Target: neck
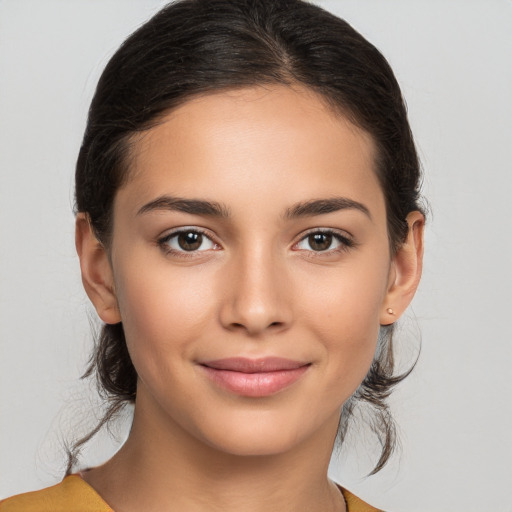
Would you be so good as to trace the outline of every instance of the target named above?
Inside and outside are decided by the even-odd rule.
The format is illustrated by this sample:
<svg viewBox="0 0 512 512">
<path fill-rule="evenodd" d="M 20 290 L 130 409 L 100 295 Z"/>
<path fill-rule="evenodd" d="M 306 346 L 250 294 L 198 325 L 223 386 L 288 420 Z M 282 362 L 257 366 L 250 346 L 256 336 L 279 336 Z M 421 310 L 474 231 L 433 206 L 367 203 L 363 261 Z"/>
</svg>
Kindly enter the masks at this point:
<svg viewBox="0 0 512 512">
<path fill-rule="evenodd" d="M 307 510 L 311 512 L 341 512 L 345 510 L 343 499 L 339 490 L 326 476 L 338 418 L 334 418 L 327 432 L 320 432 L 289 451 L 272 455 L 241 456 L 223 452 L 202 442 L 175 424 L 153 422 L 149 425 L 146 419 L 153 416 L 145 414 L 144 407 L 137 405 L 132 429 L 128 440 L 118 453 L 106 464 L 87 473 L 85 478 L 113 508 L 116 512 L 182 510 L 189 512 L 222 511 L 266 512 L 270 510 Z"/>
</svg>

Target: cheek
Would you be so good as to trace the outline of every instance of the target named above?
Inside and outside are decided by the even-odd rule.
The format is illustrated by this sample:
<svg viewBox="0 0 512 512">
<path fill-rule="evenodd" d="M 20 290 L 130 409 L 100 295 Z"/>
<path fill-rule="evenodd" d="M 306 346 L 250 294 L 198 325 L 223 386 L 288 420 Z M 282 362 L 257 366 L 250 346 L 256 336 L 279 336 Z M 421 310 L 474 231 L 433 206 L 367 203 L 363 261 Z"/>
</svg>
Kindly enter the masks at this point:
<svg viewBox="0 0 512 512">
<path fill-rule="evenodd" d="M 360 264 L 348 266 L 324 275 L 317 273 L 314 280 L 309 281 L 307 288 L 309 292 L 303 295 L 303 304 L 300 316 L 307 328 L 315 338 L 321 341 L 324 359 L 327 363 L 326 378 L 331 379 L 340 392 L 346 394 L 345 399 L 357 388 L 367 373 L 374 356 L 380 328 L 380 315 L 383 301 L 386 295 L 388 279 L 388 261 L 380 262 L 374 260 L 372 265 L 367 265 L 363 260 Z M 302 281 L 307 282 L 306 275 Z"/>
<path fill-rule="evenodd" d="M 205 283 L 205 277 L 201 272 L 191 271 L 172 272 L 169 265 L 153 264 L 137 265 L 137 258 L 131 258 L 128 264 L 119 266 L 116 275 L 116 291 L 128 348 L 136 367 L 141 364 L 151 364 L 158 365 L 158 361 L 164 360 L 170 362 L 186 358 L 194 348 L 194 342 L 200 338 L 200 334 L 205 332 L 212 317 L 213 288 Z"/>
</svg>

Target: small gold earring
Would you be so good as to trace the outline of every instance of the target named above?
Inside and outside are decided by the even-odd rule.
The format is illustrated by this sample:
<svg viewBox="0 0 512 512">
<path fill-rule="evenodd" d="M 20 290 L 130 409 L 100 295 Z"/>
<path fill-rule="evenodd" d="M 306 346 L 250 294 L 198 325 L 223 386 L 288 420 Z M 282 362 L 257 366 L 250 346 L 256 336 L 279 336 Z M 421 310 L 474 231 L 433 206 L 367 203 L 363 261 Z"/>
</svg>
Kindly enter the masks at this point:
<svg viewBox="0 0 512 512">
<path fill-rule="evenodd" d="M 388 314 L 393 315 L 395 314 L 393 309 L 391 308 L 387 308 L 387 310 L 386 310 Z"/>
</svg>

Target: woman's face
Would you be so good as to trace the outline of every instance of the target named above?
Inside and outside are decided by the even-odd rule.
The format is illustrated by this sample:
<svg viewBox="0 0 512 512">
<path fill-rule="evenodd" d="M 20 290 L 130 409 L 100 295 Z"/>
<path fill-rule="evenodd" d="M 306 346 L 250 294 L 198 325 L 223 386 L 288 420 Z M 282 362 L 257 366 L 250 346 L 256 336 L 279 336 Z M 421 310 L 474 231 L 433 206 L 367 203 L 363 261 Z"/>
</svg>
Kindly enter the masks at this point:
<svg viewBox="0 0 512 512">
<path fill-rule="evenodd" d="M 115 292 L 130 354 L 139 376 L 137 406 L 147 418 L 180 436 L 190 437 L 222 451 L 242 455 L 280 453 L 323 432 L 334 436 L 341 406 L 361 383 L 373 359 L 380 323 L 388 323 L 389 291 L 394 274 L 386 224 L 385 201 L 374 171 L 374 146 L 370 137 L 348 121 L 330 111 L 318 97 L 306 90 L 276 86 L 217 93 L 191 100 L 168 115 L 163 123 L 147 132 L 136 142 L 129 181 L 116 193 L 111 259 Z"/>
</svg>

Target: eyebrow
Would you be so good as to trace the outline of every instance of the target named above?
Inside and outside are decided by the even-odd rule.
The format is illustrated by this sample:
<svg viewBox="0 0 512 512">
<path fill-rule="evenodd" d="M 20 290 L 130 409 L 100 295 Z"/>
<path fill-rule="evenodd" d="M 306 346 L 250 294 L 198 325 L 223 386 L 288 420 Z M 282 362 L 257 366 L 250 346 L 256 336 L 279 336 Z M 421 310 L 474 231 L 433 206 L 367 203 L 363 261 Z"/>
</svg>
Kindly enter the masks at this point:
<svg viewBox="0 0 512 512">
<path fill-rule="evenodd" d="M 299 203 L 287 209 L 285 213 L 285 218 L 290 219 L 327 214 L 346 209 L 355 209 L 361 211 L 371 219 L 372 218 L 369 209 L 364 204 L 345 197 L 332 197 L 334 198 L 313 200 Z"/>
<path fill-rule="evenodd" d="M 141 215 L 149 212 L 158 211 L 178 211 L 189 214 L 225 218 L 230 217 L 230 212 L 227 206 L 217 202 L 199 199 L 187 199 L 165 195 L 157 198 L 144 205 L 138 210 L 137 215 Z M 368 208 L 364 204 L 348 198 L 342 197 L 335 197 L 333 198 L 312 200 L 298 203 L 286 209 L 284 215 L 284 219 L 294 219 L 304 217 L 322 215 L 348 209 L 355 209 L 361 211 L 371 219 L 372 218 Z"/>
<path fill-rule="evenodd" d="M 136 214 L 139 215 L 155 211 L 178 211 L 190 214 L 217 217 L 229 217 L 229 209 L 225 206 L 217 202 L 197 199 L 187 199 L 169 196 L 163 196 L 151 201 L 140 208 Z"/>
</svg>

